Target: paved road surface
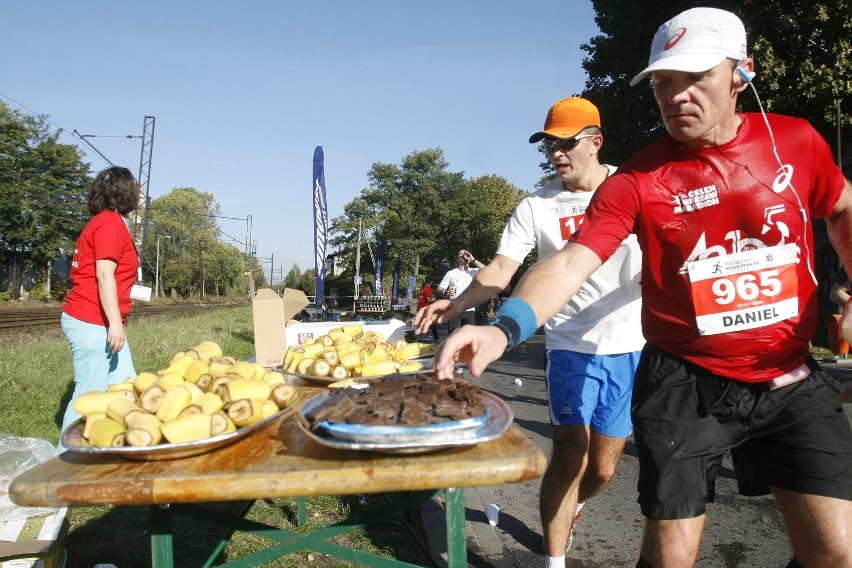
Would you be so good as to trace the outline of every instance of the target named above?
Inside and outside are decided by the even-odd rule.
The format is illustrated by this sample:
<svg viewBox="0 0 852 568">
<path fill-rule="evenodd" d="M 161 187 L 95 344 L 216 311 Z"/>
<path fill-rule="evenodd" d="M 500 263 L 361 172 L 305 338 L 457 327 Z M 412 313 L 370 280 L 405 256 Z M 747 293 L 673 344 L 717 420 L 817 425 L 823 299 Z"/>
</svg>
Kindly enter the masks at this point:
<svg viewBox="0 0 852 568">
<path fill-rule="evenodd" d="M 785 566 L 791 556 L 780 515 L 771 497 L 741 497 L 737 493 L 729 456 L 716 482 L 716 502 L 708 506 L 707 522 L 697 566 L 708 568 L 773 568 Z M 468 553 L 469 565 L 476 567 L 518 568 L 540 568 L 543 564 L 542 533 L 538 510 L 539 481 L 500 486 L 466 489 Z M 630 438 L 614 480 L 604 493 L 587 503 L 566 565 L 570 568 L 593 568 L 634 567 L 637 559 L 644 522 L 636 502 L 636 482 L 638 474 L 638 460 L 635 446 Z M 502 396 L 512 407 L 517 425 L 549 456 L 551 449 L 543 372 L 544 336 L 536 335 L 491 366 L 485 374 L 474 382 Z M 828 362 L 823 365 L 841 381 L 852 381 L 852 358 L 847 361 Z M 423 511 L 427 527 L 432 527 L 431 536 L 441 539 L 441 511 L 435 505 Z M 483 511 L 489 502 L 500 506 L 499 524 L 494 528 L 488 524 Z M 852 422 L 852 405 L 846 403 L 845 409 Z M 515 385 L 515 378 L 522 380 L 522 385 Z"/>
</svg>

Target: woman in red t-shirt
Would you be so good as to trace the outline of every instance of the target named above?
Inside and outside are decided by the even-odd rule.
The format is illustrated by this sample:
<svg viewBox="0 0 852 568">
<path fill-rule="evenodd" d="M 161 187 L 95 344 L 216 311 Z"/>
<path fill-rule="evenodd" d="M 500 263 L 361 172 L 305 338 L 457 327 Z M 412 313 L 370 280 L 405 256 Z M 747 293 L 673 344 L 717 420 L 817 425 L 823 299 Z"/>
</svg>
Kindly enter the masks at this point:
<svg viewBox="0 0 852 568">
<path fill-rule="evenodd" d="M 98 173 L 88 197 L 88 209 L 93 216 L 80 234 L 73 254 L 70 273 L 72 288 L 66 298 L 61 319 L 63 332 L 71 348 L 74 373 L 74 392 L 65 412 L 62 431 L 81 416 L 73 410 L 75 400 L 81 394 L 93 390 L 106 391 L 108 386 L 136 375 L 124 327 L 131 305 L 130 290 L 137 277 L 139 259 L 125 220 L 126 216 L 137 208 L 140 194 L 140 187 L 130 171 L 122 167 L 111 167 Z M 60 441 L 59 449 L 64 449 Z"/>
</svg>

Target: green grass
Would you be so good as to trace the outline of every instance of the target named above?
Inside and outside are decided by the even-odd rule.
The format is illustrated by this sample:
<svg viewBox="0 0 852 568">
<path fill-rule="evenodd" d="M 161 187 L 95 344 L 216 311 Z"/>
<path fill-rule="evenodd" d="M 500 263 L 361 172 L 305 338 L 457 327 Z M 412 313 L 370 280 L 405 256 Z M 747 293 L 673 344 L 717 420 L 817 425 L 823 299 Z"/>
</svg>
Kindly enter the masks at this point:
<svg viewBox="0 0 852 568">
<path fill-rule="evenodd" d="M 69 347 L 60 333 L 54 331 L 19 337 L 3 337 L 0 348 L 0 431 L 17 436 L 43 438 L 54 444 L 58 442 L 63 409 L 70 397 L 73 375 Z M 223 309 L 202 315 L 177 319 L 163 317 L 149 318 L 129 323 L 127 331 L 137 372 L 155 371 L 164 367 L 173 354 L 191 347 L 203 340 L 218 341 L 226 354 L 243 360 L 251 357 L 254 351 L 251 309 L 247 306 Z M 96 564 L 110 562 L 122 568 L 143 568 L 150 565 L 148 506 L 134 507 L 77 507 L 69 509 L 70 531 L 65 543 L 68 551 L 67 568 L 90 568 Z M 247 514 L 247 518 L 275 526 L 301 532 L 344 519 L 350 510 L 362 506 L 354 496 L 336 497 L 308 498 L 308 522 L 302 528 L 297 525 L 295 499 L 258 500 Z M 394 522 L 357 530 L 332 540 L 337 543 L 417 564 L 425 564 L 429 561 L 402 526 Z M 225 532 L 219 527 L 176 516 L 174 523 L 175 567 L 200 566 Z M 263 565 L 284 568 L 307 566 L 345 567 L 357 565 L 306 551 L 300 551 Z M 226 562 L 266 547 L 270 541 L 239 531 L 234 534 L 218 562 Z M 408 520 L 417 527 L 419 517 L 412 510 Z M 217 509 L 233 507 L 230 503 L 213 504 Z M 371 506 L 378 502 L 378 497 L 368 497 Z"/>
</svg>

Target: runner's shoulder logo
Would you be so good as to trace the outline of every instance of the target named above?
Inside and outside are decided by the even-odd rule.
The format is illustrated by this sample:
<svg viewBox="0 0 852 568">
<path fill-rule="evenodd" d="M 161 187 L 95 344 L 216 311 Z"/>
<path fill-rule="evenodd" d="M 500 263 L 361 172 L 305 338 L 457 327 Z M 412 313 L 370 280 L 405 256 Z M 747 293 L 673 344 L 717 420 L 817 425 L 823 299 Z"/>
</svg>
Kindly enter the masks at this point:
<svg viewBox="0 0 852 568">
<path fill-rule="evenodd" d="M 717 188 L 714 184 L 707 186 L 694 189 L 673 195 L 674 211 L 675 214 L 687 213 L 719 204 L 719 193 Z"/>
</svg>

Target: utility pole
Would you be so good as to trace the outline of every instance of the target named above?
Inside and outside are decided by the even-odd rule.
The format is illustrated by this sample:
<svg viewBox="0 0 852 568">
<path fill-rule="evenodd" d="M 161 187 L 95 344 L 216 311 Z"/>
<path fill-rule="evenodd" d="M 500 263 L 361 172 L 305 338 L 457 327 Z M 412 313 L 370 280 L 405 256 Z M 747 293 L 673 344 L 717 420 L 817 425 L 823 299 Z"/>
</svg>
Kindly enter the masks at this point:
<svg viewBox="0 0 852 568">
<path fill-rule="evenodd" d="M 204 301 L 204 273 L 203 268 L 202 245 L 199 240 L 198 245 L 199 274 L 200 300 L 200 301 Z"/>
<path fill-rule="evenodd" d="M 362 222 L 359 217 L 358 236 L 356 250 L 356 259 L 354 283 L 354 300 L 353 311 L 357 311 L 357 302 L 359 298 L 359 289 L 361 281 L 360 270 L 360 251 L 362 228 Z"/>
<path fill-rule="evenodd" d="M 252 230 L 252 215 L 247 215 L 245 219 L 246 223 L 245 251 L 246 261 L 248 269 L 254 268 L 248 265 L 250 261 L 251 254 Z"/>
<path fill-rule="evenodd" d="M 148 228 L 150 201 L 149 194 L 149 188 L 155 121 L 155 116 L 144 116 L 138 183 L 144 190 L 140 205 L 143 209 L 141 217 L 138 208 L 135 216 L 136 222 L 134 226 L 134 241 L 138 246 L 140 267 L 144 266 L 144 247 Z"/>
</svg>

